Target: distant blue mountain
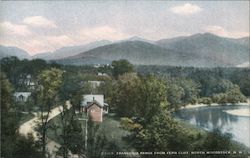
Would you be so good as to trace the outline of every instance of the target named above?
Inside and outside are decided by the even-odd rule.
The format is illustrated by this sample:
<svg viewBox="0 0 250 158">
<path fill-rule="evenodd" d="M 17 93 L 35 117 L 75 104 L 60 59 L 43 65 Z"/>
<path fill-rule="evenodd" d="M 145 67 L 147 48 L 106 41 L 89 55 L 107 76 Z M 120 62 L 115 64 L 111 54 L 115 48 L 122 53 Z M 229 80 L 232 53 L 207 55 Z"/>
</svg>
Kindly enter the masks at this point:
<svg viewBox="0 0 250 158">
<path fill-rule="evenodd" d="M 91 64 L 95 63 L 96 64 L 105 62 L 109 63 L 114 60 L 123 59 L 128 59 L 131 63 L 141 65 L 161 65 L 184 66 L 206 67 L 225 66 L 236 66 L 245 63 L 249 60 L 249 46 L 247 43 L 247 38 L 237 39 L 233 39 L 220 37 L 209 33 L 205 33 L 203 34 L 197 34 L 190 36 L 184 37 L 180 37 L 169 39 L 165 39 L 154 42 L 146 42 L 148 41 L 137 37 L 135 38 L 124 40 L 108 45 L 103 46 L 81 53 L 77 55 L 58 60 L 58 62 L 63 63 L 72 64 L 76 64 L 76 59 L 78 65 L 89 64 L 88 59 L 91 59 Z"/>
<path fill-rule="evenodd" d="M 105 40 L 93 42 L 85 45 L 64 47 L 53 52 L 41 53 L 31 57 L 34 58 L 39 58 L 47 60 L 52 60 L 62 64 L 86 65 L 93 64 L 106 64 L 110 63 L 114 60 L 125 59 L 129 60 L 131 63 L 139 65 L 161 65 L 184 66 L 205 67 L 226 66 L 232 66 L 245 67 L 248 65 L 250 58 L 250 48 L 249 37 L 246 37 L 237 39 L 220 37 L 209 33 L 205 33 L 201 34 L 196 34 L 189 36 L 185 36 L 168 39 L 164 39 L 157 41 L 152 41 L 135 36 L 127 39 L 113 42 Z M 30 58 L 29 54 L 25 51 L 15 47 L 10 47 L 0 46 L 0 58 L 7 56 L 16 56 L 20 58 Z"/>
<path fill-rule="evenodd" d="M 186 55 L 195 55 L 194 58 L 198 58 L 211 59 L 217 66 L 217 64 L 227 66 L 235 66 L 249 61 L 249 53 L 250 49 L 249 42 L 249 37 L 242 38 L 238 39 L 226 38 L 217 36 L 213 34 L 207 33 L 203 33 L 205 34 L 196 34 L 191 36 L 172 39 L 165 39 L 157 41 L 156 44 L 162 47 L 173 50 L 179 52 L 185 52 Z"/>
<path fill-rule="evenodd" d="M 80 53 L 83 52 L 93 49 L 97 47 L 106 45 L 111 43 L 111 41 L 105 40 L 100 40 L 102 41 L 98 41 L 90 43 L 85 45 L 73 46 L 63 47 L 54 51 L 55 52 L 49 52 L 37 54 L 32 57 L 33 58 L 39 58 L 47 60 L 58 59 L 67 57 L 75 55 Z"/>
<path fill-rule="evenodd" d="M 0 59 L 2 58 L 11 56 L 15 56 L 21 59 L 25 59 L 23 58 L 29 59 L 30 57 L 30 55 L 25 51 L 21 49 L 16 47 L 12 47 L 4 46 L 0 45 Z"/>
</svg>

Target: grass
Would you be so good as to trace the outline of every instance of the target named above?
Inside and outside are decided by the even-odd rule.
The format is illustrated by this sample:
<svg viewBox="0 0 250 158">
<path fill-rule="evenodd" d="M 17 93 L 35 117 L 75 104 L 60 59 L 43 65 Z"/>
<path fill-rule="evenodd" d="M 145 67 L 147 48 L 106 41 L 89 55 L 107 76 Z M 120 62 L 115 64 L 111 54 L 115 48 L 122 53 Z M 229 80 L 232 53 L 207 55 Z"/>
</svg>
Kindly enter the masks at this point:
<svg viewBox="0 0 250 158">
<path fill-rule="evenodd" d="M 30 120 L 35 117 L 34 114 L 30 113 L 27 113 L 17 112 L 16 115 L 18 119 L 18 125 L 20 125 Z"/>
<path fill-rule="evenodd" d="M 100 125 L 98 131 L 104 133 L 107 139 L 107 142 L 111 142 L 116 144 L 119 151 L 134 151 L 135 149 L 131 147 L 131 146 L 124 138 L 130 134 L 130 132 L 120 127 L 120 119 L 113 114 L 107 114 L 109 115 L 104 115 L 102 123 L 96 123 Z M 62 128 L 60 115 L 56 116 L 56 117 L 49 121 L 49 124 L 50 128 L 48 128 L 47 134 L 48 138 L 49 138 L 55 141 L 55 142 L 62 143 L 62 139 L 60 136 L 62 132 Z M 82 115 L 77 114 L 75 119 L 85 117 L 86 119 L 86 115 L 82 116 Z"/>
<path fill-rule="evenodd" d="M 120 121 L 117 117 L 110 115 L 106 115 L 104 118 L 104 119 L 100 126 L 103 130 L 104 133 L 105 131 L 106 137 L 107 137 L 109 142 L 115 142 L 118 146 L 118 148 L 122 151 L 132 151 L 133 149 L 130 144 L 129 144 L 124 140 L 126 137 L 126 136 L 130 135 L 130 132 L 120 127 Z"/>
</svg>

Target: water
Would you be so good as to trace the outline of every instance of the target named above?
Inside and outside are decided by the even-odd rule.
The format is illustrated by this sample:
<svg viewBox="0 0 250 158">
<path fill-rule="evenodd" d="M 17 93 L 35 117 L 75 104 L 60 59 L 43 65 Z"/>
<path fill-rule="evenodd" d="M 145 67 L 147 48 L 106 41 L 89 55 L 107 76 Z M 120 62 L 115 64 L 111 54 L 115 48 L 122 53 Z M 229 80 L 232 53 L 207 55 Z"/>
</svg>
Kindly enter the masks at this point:
<svg viewBox="0 0 250 158">
<path fill-rule="evenodd" d="M 227 132 L 228 133 L 232 134 L 233 138 L 233 140 L 235 140 L 246 145 L 246 146 L 250 147 L 250 117 L 244 116 L 237 116 L 226 113 L 224 110 L 241 109 L 249 109 L 250 107 L 248 106 L 219 106 L 215 107 L 204 107 L 189 109 L 185 109 L 177 111 L 174 115 L 178 118 L 185 121 L 189 122 L 191 124 L 195 125 L 204 129 L 210 131 L 217 128 L 218 129 L 223 133 Z"/>
</svg>

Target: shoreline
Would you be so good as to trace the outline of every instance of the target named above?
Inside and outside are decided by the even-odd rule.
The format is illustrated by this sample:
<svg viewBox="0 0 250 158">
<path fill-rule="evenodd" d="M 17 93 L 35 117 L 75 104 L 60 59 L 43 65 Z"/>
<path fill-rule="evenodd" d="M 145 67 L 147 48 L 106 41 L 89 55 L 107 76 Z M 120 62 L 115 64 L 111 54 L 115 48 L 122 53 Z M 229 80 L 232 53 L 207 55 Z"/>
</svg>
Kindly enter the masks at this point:
<svg viewBox="0 0 250 158">
<path fill-rule="evenodd" d="M 239 116 L 243 116 L 250 117 L 250 108 L 246 109 L 241 109 L 227 110 L 223 110 L 223 112 L 225 112 L 231 115 Z"/>
<path fill-rule="evenodd" d="M 222 105 L 223 104 L 213 103 L 209 105 L 207 104 L 188 104 L 185 106 L 180 108 L 180 110 L 185 109 L 190 109 L 204 107 L 210 107 L 223 106 L 232 105 L 239 106 L 243 105 L 244 106 L 248 106 L 250 107 L 250 99 L 247 99 L 247 102 L 237 103 L 226 103 Z M 222 110 L 228 114 L 238 116 L 243 116 L 250 117 L 250 108 L 245 109 L 241 109 L 227 110 Z"/>
<path fill-rule="evenodd" d="M 179 109 L 189 109 L 203 107 L 207 107 L 222 106 L 233 105 L 238 106 L 242 105 L 246 106 L 250 106 L 250 103 L 248 102 L 245 102 L 241 103 L 226 103 L 222 105 L 222 104 L 215 103 L 209 104 L 201 104 L 203 103 L 199 104 L 188 104 L 185 106 L 183 106 Z"/>
</svg>

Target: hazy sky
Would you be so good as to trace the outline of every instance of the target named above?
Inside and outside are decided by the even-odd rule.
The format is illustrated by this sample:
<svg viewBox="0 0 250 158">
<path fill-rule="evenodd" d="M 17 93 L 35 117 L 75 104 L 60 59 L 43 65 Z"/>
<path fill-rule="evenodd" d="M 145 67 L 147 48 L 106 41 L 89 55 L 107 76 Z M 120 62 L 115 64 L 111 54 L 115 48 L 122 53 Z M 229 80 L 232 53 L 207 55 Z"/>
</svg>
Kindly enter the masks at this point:
<svg viewBox="0 0 250 158">
<path fill-rule="evenodd" d="M 25 50 L 32 54 L 54 50 L 64 46 L 68 46 L 85 44 L 93 41 L 106 39 L 113 41 L 131 37 L 132 36 L 139 36 L 146 39 L 155 40 L 172 37 L 189 35 L 197 33 L 210 32 L 222 36 L 236 38 L 249 36 L 249 1 L 153 1 L 155 0 L 139 1 L 103 1 L 98 1 L 19 1 L 0 1 L 0 34 L 1 32 L 0 44 L 8 46 L 16 46 Z"/>
</svg>

